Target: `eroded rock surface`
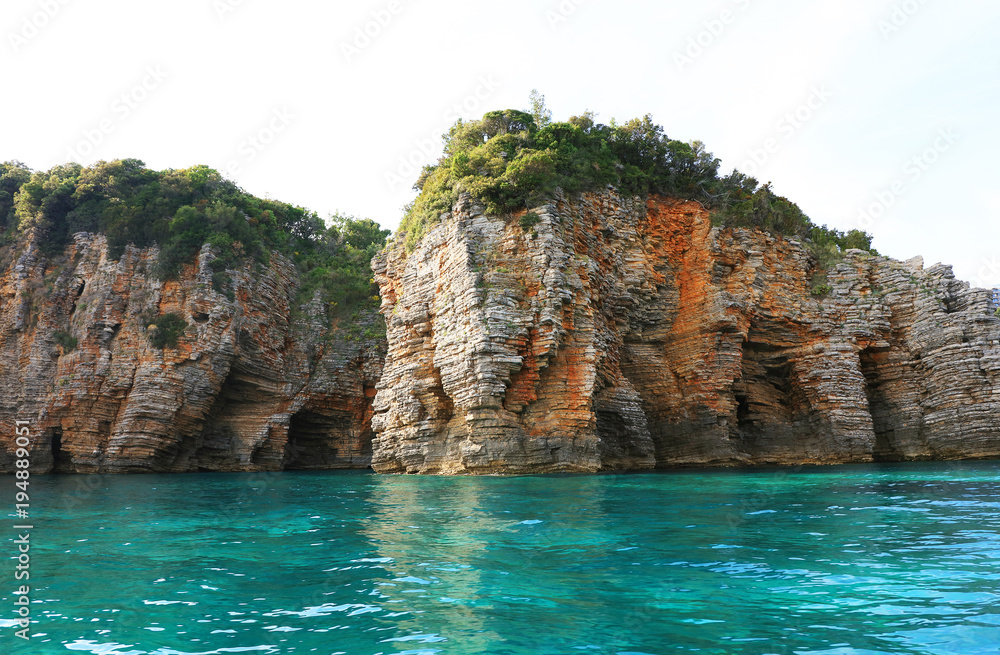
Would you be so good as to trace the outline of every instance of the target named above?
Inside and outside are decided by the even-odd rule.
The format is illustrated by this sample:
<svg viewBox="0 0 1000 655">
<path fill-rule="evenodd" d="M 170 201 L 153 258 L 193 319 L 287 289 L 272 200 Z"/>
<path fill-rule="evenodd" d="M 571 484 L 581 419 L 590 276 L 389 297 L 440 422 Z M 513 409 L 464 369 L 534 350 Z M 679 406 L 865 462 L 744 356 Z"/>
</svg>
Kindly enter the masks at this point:
<svg viewBox="0 0 1000 655">
<path fill-rule="evenodd" d="M 798 242 L 753 231 L 713 228 L 702 205 L 663 198 L 624 198 L 610 191 L 556 199 L 529 215 L 505 218 L 487 215 L 467 198 L 409 254 L 398 244 L 373 261 L 388 329 L 388 358 L 375 400 L 373 468 L 381 472 L 491 473 L 633 469 L 687 465 L 785 464 L 994 457 L 1000 455 L 1000 323 L 993 315 L 988 292 L 954 279 L 950 267 L 924 268 L 921 261 L 900 262 L 854 250 L 828 275 L 831 292 L 814 297 L 812 257 Z"/>
<path fill-rule="evenodd" d="M 212 288 L 211 251 L 203 248 L 195 265 L 185 267 L 178 281 L 159 282 L 152 273 L 157 251 L 129 249 L 120 260 L 109 260 L 104 236 L 80 233 L 63 256 L 48 261 L 33 245 L 17 254 L 0 281 L 0 431 L 0 470 L 12 470 L 14 423 L 17 418 L 30 422 L 32 470 L 65 472 L 186 471 L 240 471 L 315 468 L 368 467 L 371 459 L 371 403 L 384 355 L 383 341 L 353 337 L 326 338 L 329 326 L 321 309 L 313 304 L 297 315 L 291 306 L 297 285 L 294 265 L 274 254 L 269 265 L 234 272 L 230 298 Z M 175 348 L 154 349 L 148 336 L 150 322 L 167 313 L 177 313 L 189 323 Z"/>
</svg>

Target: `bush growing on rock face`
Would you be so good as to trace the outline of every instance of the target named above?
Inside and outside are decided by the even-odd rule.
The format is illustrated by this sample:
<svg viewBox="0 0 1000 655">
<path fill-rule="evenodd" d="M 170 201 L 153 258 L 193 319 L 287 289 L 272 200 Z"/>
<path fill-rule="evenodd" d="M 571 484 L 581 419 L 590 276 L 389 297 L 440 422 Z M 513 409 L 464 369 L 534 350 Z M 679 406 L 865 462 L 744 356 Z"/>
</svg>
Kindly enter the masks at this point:
<svg viewBox="0 0 1000 655">
<path fill-rule="evenodd" d="M 14 197 L 19 190 L 31 177 L 31 171 L 21 163 L 16 161 L 0 163 L 0 229 L 7 233 L 9 225 L 16 220 L 14 210 Z"/>
<path fill-rule="evenodd" d="M 53 337 L 56 343 L 62 347 L 65 354 L 67 354 L 75 350 L 78 344 L 78 339 L 67 332 L 62 330 L 58 330 L 53 333 Z"/>
<path fill-rule="evenodd" d="M 519 219 L 519 223 L 522 229 L 528 231 L 533 229 L 537 224 L 541 222 L 541 219 L 538 214 L 532 211 L 528 211 Z"/>
<path fill-rule="evenodd" d="M 320 300 L 334 317 L 341 318 L 360 309 L 376 309 L 380 303 L 377 287 L 372 279 L 371 260 L 384 246 L 390 232 L 381 228 L 375 221 L 335 215 L 331 218 L 329 227 L 319 234 L 312 248 L 295 253 L 295 261 L 301 273 L 299 290 L 295 302 L 296 306 L 311 301 L 318 290 Z"/>
<path fill-rule="evenodd" d="M 146 331 L 151 343 L 154 347 L 159 349 L 170 348 L 176 348 L 179 338 L 188 325 L 185 319 L 174 313 L 168 313 L 159 317 L 153 325 Z"/>
</svg>

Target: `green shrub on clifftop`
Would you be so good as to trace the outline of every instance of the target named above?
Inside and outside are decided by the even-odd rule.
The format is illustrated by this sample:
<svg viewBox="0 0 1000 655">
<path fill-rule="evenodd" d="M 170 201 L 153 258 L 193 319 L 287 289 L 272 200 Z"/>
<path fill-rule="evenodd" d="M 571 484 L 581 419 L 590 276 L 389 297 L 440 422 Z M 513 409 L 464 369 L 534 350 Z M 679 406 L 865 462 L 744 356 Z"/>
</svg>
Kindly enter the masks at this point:
<svg viewBox="0 0 1000 655">
<path fill-rule="evenodd" d="M 339 311 L 377 307 L 377 288 L 371 280 L 370 259 L 383 246 L 389 233 L 372 220 L 334 216 L 329 226 L 313 212 L 301 207 L 250 195 L 206 165 L 181 170 L 151 171 L 138 159 L 99 162 L 86 168 L 76 164 L 57 166 L 45 172 L 34 172 L 16 161 L 0 165 L 0 244 L 31 238 L 47 256 L 59 254 L 77 232 L 103 233 L 107 237 L 110 257 L 118 259 L 129 245 L 142 248 L 158 244 L 159 254 L 154 272 L 161 279 L 176 278 L 184 265 L 191 264 L 201 248 L 207 243 L 216 255 L 211 264 L 214 290 L 233 300 L 229 271 L 251 263 L 267 263 L 273 251 L 292 259 L 299 271 L 301 287 L 298 300 L 319 291 L 325 304 Z"/>
<path fill-rule="evenodd" d="M 598 124 L 590 111 L 565 122 L 551 122 L 542 97 L 533 91 L 531 113 L 511 109 L 486 113 L 479 121 L 457 121 L 445 137 L 444 154 L 434 166 L 426 166 L 413 187 L 421 193 L 407 209 L 399 227 L 407 249 L 411 251 L 421 236 L 451 209 L 460 192 L 468 192 L 492 213 L 501 214 L 525 209 L 550 197 L 558 187 L 567 192 L 598 190 L 612 185 L 623 192 L 639 195 L 651 193 L 698 201 L 711 211 L 715 225 L 754 228 L 841 248 L 854 247 L 870 250 L 871 236 L 855 230 L 847 234 L 814 225 L 795 203 L 774 193 L 769 182 L 761 186 L 757 180 L 735 171 L 720 178 L 718 161 L 699 140 L 687 143 L 669 138 L 649 115 L 623 123 Z M 540 127 L 535 119 L 539 116 L 545 125 Z"/>
</svg>

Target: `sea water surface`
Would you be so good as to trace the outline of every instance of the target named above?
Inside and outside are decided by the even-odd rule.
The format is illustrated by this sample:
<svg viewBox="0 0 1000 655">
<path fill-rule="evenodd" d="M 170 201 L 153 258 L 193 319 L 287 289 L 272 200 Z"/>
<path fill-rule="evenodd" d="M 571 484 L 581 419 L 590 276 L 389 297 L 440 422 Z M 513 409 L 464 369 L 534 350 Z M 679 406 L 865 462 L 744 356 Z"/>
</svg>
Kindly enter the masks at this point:
<svg viewBox="0 0 1000 655">
<path fill-rule="evenodd" d="M 32 639 L 26 643 L 14 637 L 13 563 L 0 587 L 0 653 L 125 655 L 248 654 L 657 654 L 661 653 L 847 655 L 1000 653 L 1000 463 L 975 462 L 737 471 L 685 471 L 613 475 L 512 477 L 403 477 L 356 472 L 32 477 L 31 591 Z M 5 552 L 15 556 L 13 516 L 9 515 Z M 13 502 L 13 478 L 4 481 Z"/>
</svg>

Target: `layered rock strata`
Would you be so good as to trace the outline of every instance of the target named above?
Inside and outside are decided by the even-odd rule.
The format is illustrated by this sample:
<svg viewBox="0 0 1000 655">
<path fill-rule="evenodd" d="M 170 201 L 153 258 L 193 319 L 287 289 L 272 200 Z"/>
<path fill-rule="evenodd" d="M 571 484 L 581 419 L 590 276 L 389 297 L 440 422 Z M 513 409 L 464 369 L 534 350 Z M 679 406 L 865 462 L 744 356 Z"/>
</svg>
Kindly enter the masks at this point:
<svg viewBox="0 0 1000 655">
<path fill-rule="evenodd" d="M 177 280 L 161 282 L 152 274 L 158 251 L 129 248 L 119 260 L 109 259 L 105 237 L 80 233 L 62 256 L 46 259 L 34 244 L 17 253 L 0 280 L 0 432 L 0 470 L 13 470 L 15 420 L 22 419 L 30 426 L 30 465 L 35 472 L 242 471 L 305 468 L 369 467 L 371 456 L 371 405 L 384 354 L 384 343 L 342 330 L 332 339 L 324 312 L 315 302 L 293 313 L 297 279 L 293 264 L 275 253 L 267 266 L 250 266 L 230 273 L 233 281 L 222 293 L 213 288 L 212 251 L 204 247 L 195 264 L 186 266 Z M 175 347 L 159 349 L 150 344 L 151 323 L 164 314 L 175 313 L 188 322 Z"/>
<path fill-rule="evenodd" d="M 399 242 L 373 261 L 388 329 L 388 358 L 375 400 L 373 467 L 380 472 L 473 473 L 584 471 L 682 466 L 823 463 L 997 457 L 1000 451 L 1000 322 L 992 316 L 989 293 L 955 279 L 949 266 L 924 267 L 919 259 L 902 262 L 853 250 L 827 274 L 828 291 L 817 284 L 814 258 L 799 242 L 755 231 L 717 228 L 701 204 L 658 197 L 629 199 L 611 191 L 557 198 L 530 213 L 511 217 L 489 216 L 466 196 L 409 254 Z"/>
</svg>

